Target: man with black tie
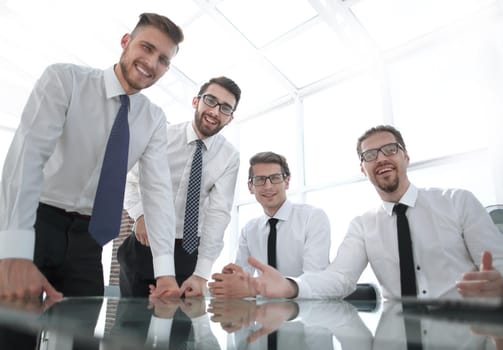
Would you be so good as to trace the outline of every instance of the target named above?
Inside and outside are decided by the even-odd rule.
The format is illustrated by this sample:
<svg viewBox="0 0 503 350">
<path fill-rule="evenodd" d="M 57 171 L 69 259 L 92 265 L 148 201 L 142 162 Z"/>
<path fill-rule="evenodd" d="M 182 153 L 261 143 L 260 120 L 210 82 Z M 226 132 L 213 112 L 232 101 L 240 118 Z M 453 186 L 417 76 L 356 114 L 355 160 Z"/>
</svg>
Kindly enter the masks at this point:
<svg viewBox="0 0 503 350">
<path fill-rule="evenodd" d="M 239 154 L 236 148 L 219 132 L 232 121 L 241 96 L 241 90 L 233 80 L 223 76 L 213 78 L 201 86 L 197 95 L 192 99 L 192 106 L 195 110 L 193 120 L 168 126 L 168 168 L 165 175 L 171 178 L 174 197 L 169 199 L 174 202 L 176 217 L 176 237 L 174 254 L 175 258 L 174 262 L 177 282 L 185 296 L 199 296 L 204 294 L 213 263 L 218 257 L 223 247 L 223 234 L 229 222 L 239 165 Z M 155 284 L 152 266 L 152 254 L 154 246 L 151 241 L 152 237 L 145 228 L 143 196 L 138 186 L 138 175 L 135 168 L 129 173 L 126 191 L 125 207 L 129 214 L 135 221 L 134 233 L 127 238 L 119 248 L 117 257 L 120 264 L 120 281 L 121 297 L 147 297 Z"/>
<path fill-rule="evenodd" d="M 357 148 L 362 173 L 368 177 L 383 201 L 382 205 L 357 217 L 351 222 L 346 236 L 338 250 L 336 258 L 325 271 L 315 273 L 307 273 L 296 279 L 286 279 L 274 269 L 250 257 L 250 263 L 264 273 L 252 282 L 261 295 L 270 297 L 341 298 L 351 293 L 366 264 L 370 264 L 381 286 L 384 298 L 394 298 L 412 294 L 421 298 L 459 297 L 466 294 L 467 285 L 479 287 L 470 295 L 493 296 L 503 296 L 503 237 L 491 220 L 485 209 L 472 193 L 458 189 L 418 188 L 411 184 L 407 176 L 407 167 L 410 160 L 402 135 L 393 126 L 378 126 L 368 130 L 358 139 Z M 404 224 L 404 218 L 410 230 L 409 259 L 403 259 L 399 249 L 399 242 Z M 394 209 L 398 203 L 407 206 L 400 210 Z M 402 270 L 409 269 L 409 276 L 403 276 Z M 413 265 L 407 267 L 406 262 Z"/>
<path fill-rule="evenodd" d="M 217 273 L 212 276 L 214 280 L 209 283 L 210 291 L 213 296 L 224 297 L 251 297 L 257 294 L 256 290 L 245 280 L 239 278 L 238 272 L 245 271 L 252 275 L 257 270 L 247 262 L 249 256 L 254 256 L 259 260 L 276 268 L 284 274 L 290 276 L 299 276 L 303 273 L 311 271 L 322 271 L 329 263 L 330 241 L 330 222 L 327 215 L 322 209 L 306 204 L 293 203 L 287 199 L 286 191 L 289 187 L 291 175 L 287 160 L 281 155 L 271 152 L 260 152 L 251 157 L 248 178 L 248 188 L 262 207 L 264 214 L 249 221 L 242 230 L 235 264 L 228 264 L 221 273 Z"/>
</svg>

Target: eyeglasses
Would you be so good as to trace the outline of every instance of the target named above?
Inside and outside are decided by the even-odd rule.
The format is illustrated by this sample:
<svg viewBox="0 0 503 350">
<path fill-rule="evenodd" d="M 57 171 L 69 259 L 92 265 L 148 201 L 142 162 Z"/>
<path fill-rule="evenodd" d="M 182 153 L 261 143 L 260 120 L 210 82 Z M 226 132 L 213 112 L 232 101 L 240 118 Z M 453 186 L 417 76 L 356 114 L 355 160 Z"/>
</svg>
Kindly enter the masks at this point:
<svg viewBox="0 0 503 350">
<path fill-rule="evenodd" d="M 268 176 L 257 176 L 251 177 L 249 181 L 255 186 L 262 186 L 266 184 L 267 179 L 269 179 L 272 185 L 273 184 L 278 184 L 284 181 L 286 174 L 278 173 L 277 174 L 273 174 Z"/>
<path fill-rule="evenodd" d="M 397 143 L 390 143 L 384 145 L 379 148 L 372 149 L 365 151 L 360 154 L 360 160 L 363 161 L 367 162 L 371 162 L 377 159 L 379 151 L 383 153 L 384 155 L 388 157 L 396 154 L 400 148 L 402 151 L 406 151 L 405 150 L 401 144 Z"/>
<path fill-rule="evenodd" d="M 219 106 L 219 111 L 223 114 L 227 116 L 231 116 L 232 115 L 234 111 L 234 107 L 233 107 L 226 103 L 219 103 L 216 97 L 210 94 L 206 94 L 202 95 L 199 95 L 198 98 L 202 98 L 203 102 L 208 106 L 212 108 Z"/>
</svg>

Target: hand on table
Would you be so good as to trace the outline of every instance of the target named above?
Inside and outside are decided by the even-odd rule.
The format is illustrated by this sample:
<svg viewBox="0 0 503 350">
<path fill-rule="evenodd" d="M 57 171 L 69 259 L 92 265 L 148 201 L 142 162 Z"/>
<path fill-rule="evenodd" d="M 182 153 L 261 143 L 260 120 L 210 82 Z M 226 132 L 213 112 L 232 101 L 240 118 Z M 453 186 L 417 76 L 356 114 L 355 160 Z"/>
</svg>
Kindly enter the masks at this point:
<svg viewBox="0 0 503 350">
<path fill-rule="evenodd" d="M 208 284 L 211 295 L 215 297 L 226 298 L 237 298 L 252 297 L 256 296 L 257 292 L 254 287 L 250 277 L 241 267 L 235 264 L 228 264 L 223 268 L 222 273 L 216 273 L 212 275 L 213 281 Z"/>
<path fill-rule="evenodd" d="M 14 299 L 21 298 L 40 298 L 44 291 L 50 300 L 59 300 L 63 297 L 62 293 L 58 292 L 47 280 L 30 259 L 6 258 L 0 260 L 0 298 Z"/>
</svg>

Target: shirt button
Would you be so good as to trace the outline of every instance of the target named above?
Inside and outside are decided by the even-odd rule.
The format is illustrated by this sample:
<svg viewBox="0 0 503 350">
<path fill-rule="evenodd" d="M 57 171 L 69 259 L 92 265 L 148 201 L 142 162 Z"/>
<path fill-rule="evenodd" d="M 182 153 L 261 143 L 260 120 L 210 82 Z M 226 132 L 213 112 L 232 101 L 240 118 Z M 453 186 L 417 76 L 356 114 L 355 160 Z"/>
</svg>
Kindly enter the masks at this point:
<svg viewBox="0 0 503 350">
<path fill-rule="evenodd" d="M 422 290 L 422 293 L 425 294 L 428 292 L 426 290 Z"/>
<path fill-rule="evenodd" d="M 421 269 L 419 265 L 418 264 L 417 269 L 419 271 Z"/>
</svg>

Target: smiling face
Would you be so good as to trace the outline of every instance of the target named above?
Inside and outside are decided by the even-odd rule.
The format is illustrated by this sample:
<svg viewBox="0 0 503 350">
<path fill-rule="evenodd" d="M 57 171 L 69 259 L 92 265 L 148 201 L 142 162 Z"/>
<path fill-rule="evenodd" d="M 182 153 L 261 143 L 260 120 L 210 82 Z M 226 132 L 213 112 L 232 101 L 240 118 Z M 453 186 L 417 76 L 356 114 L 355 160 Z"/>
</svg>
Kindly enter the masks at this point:
<svg viewBox="0 0 503 350">
<path fill-rule="evenodd" d="M 220 112 L 218 103 L 215 107 L 211 107 L 204 103 L 203 99 L 199 97 L 194 97 L 192 104 L 195 110 L 194 117 L 194 123 L 193 121 L 194 128 L 199 138 L 204 139 L 214 135 L 221 131 L 224 127 L 232 121 L 233 116 L 228 116 Z M 210 84 L 206 90 L 200 95 L 211 95 L 216 98 L 219 104 L 227 104 L 234 108 L 236 104 L 236 99 L 232 93 L 223 87 L 217 84 Z"/>
<path fill-rule="evenodd" d="M 270 180 L 266 180 L 264 185 L 260 186 L 256 186 L 249 182 L 248 186 L 251 194 L 254 194 L 256 199 L 262 206 L 265 212 L 268 216 L 272 217 L 283 204 L 286 199 L 286 191 L 289 187 L 289 183 L 290 177 L 288 176 L 280 183 L 276 184 L 272 184 Z M 283 173 L 280 165 L 273 163 L 256 163 L 252 168 L 253 176 L 269 176 L 275 174 L 279 174 Z"/>
<path fill-rule="evenodd" d="M 386 156 L 379 150 L 376 160 L 370 162 L 362 161 L 360 165 L 362 173 L 367 176 L 376 189 L 381 198 L 386 201 L 393 202 L 397 202 L 401 198 L 408 188 L 410 183 L 407 176 L 407 168 L 409 164 L 409 157 L 407 153 L 401 149 L 396 154 L 390 156 Z M 397 141 L 392 133 L 388 132 L 377 132 L 366 138 L 361 144 L 362 152 L 372 149 L 377 149 L 384 145 Z"/>
<path fill-rule="evenodd" d="M 133 94 L 152 85 L 156 82 L 166 73 L 169 68 L 171 60 L 176 53 L 177 47 L 170 37 L 155 27 L 151 26 L 145 26 L 138 29 L 132 34 L 125 34 L 121 40 L 121 44 L 123 51 L 119 63 L 114 69 L 121 83 L 127 94 Z"/>
</svg>

